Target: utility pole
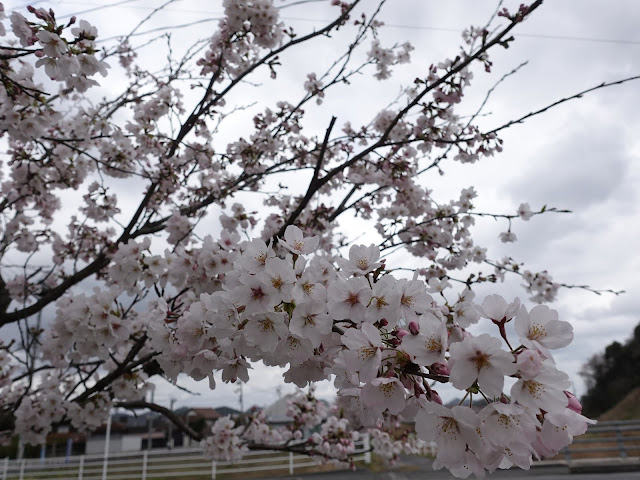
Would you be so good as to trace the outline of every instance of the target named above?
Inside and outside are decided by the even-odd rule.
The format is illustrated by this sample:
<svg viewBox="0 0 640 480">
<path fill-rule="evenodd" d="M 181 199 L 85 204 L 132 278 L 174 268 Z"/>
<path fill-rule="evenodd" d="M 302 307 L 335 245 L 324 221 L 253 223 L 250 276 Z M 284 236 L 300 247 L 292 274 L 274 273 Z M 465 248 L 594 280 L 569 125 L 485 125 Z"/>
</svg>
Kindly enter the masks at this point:
<svg viewBox="0 0 640 480">
<path fill-rule="evenodd" d="M 244 408 L 243 389 L 243 382 L 239 382 L 238 386 L 236 389 L 236 394 L 237 392 L 239 396 L 239 400 L 241 415 L 241 421 L 244 425 L 245 421 L 245 412 Z"/>
<path fill-rule="evenodd" d="M 282 397 L 282 385 L 278 385 L 276 388 L 276 391 L 279 401 Z"/>
<path fill-rule="evenodd" d="M 170 419 L 169 423 L 168 432 L 168 448 L 172 449 L 174 445 L 173 432 L 173 423 Z M 176 402 L 176 398 L 172 397 L 171 399 L 170 397 L 170 409 L 173 414 L 174 404 Z"/>
<path fill-rule="evenodd" d="M 112 408 L 109 411 L 109 416 L 107 422 L 105 437 L 105 442 L 103 458 L 102 480 L 107 480 L 107 474 L 110 445 L 110 438 L 112 422 Z"/>
<path fill-rule="evenodd" d="M 148 417 L 147 415 L 148 421 L 148 441 L 147 450 L 151 450 L 152 446 L 152 410 L 149 410 Z M 153 404 L 154 402 L 154 390 L 152 387 L 150 394 L 151 398 L 150 403 Z"/>
</svg>

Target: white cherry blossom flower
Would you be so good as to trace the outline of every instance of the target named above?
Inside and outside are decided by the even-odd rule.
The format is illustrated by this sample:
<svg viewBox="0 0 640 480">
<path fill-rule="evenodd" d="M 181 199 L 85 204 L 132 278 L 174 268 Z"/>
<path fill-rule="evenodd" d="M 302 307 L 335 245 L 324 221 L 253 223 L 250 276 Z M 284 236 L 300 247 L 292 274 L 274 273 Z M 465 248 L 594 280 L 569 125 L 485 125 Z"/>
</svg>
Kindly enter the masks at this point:
<svg viewBox="0 0 640 480">
<path fill-rule="evenodd" d="M 296 303 L 301 303 L 311 301 L 318 301 L 327 302 L 327 288 L 322 284 L 317 282 L 317 278 L 312 271 L 305 270 L 300 279 L 297 280 L 292 291 L 293 298 Z M 296 264 L 296 268 L 300 262 L 300 258 Z M 338 319 L 338 316 L 333 318 Z"/>
<path fill-rule="evenodd" d="M 26 18 L 16 11 L 13 11 L 10 16 L 10 20 L 12 25 L 12 31 L 20 41 L 21 46 L 26 47 L 33 45 L 37 39 L 28 23 Z"/>
<path fill-rule="evenodd" d="M 245 251 L 243 252 L 239 261 L 242 268 L 249 273 L 256 274 L 263 271 L 268 258 L 275 257 L 275 253 L 271 247 L 265 244 L 262 240 L 254 239 L 246 245 Z"/>
<path fill-rule="evenodd" d="M 520 378 L 527 379 L 531 379 L 538 375 L 542 370 L 542 360 L 538 352 L 532 349 L 525 349 L 518 353 L 516 362 Z"/>
<path fill-rule="evenodd" d="M 367 281 L 362 277 L 355 277 L 347 280 L 339 279 L 330 283 L 327 289 L 328 303 L 329 312 L 333 318 L 337 320 L 348 319 L 357 323 L 364 321 L 367 306 L 372 297 L 372 291 Z"/>
<path fill-rule="evenodd" d="M 385 275 L 377 281 L 374 285 L 371 293 L 372 297 L 365 312 L 365 320 L 371 323 L 377 322 L 383 318 L 387 320 L 389 326 L 392 327 L 396 325 L 399 319 L 400 295 L 396 288 L 396 280 L 389 275 Z"/>
<path fill-rule="evenodd" d="M 293 225 L 289 225 L 285 230 L 284 236 L 284 240 L 280 239 L 280 244 L 294 254 L 303 255 L 315 252 L 319 244 L 319 236 L 303 237 L 303 232 L 297 227 Z"/>
<path fill-rule="evenodd" d="M 375 379 L 381 362 L 382 354 L 380 349 L 383 345 L 378 329 L 372 325 L 367 323 L 362 323 L 359 328 L 353 328 L 347 329 L 341 339 L 343 344 L 349 349 L 343 355 L 351 370 L 359 372 L 360 381 L 367 382 Z"/>
<path fill-rule="evenodd" d="M 527 203 L 522 203 L 518 208 L 517 213 L 523 220 L 528 221 L 534 214 L 531 210 L 529 204 Z"/>
<path fill-rule="evenodd" d="M 285 318 L 286 314 L 275 312 L 269 312 L 262 314 L 256 314 L 250 317 L 244 328 L 244 334 L 248 343 L 257 346 L 261 351 L 272 352 L 281 338 L 286 337 L 288 329 L 285 323 Z"/>
<path fill-rule="evenodd" d="M 45 30 L 41 30 L 36 33 L 38 40 L 43 47 L 43 51 L 46 56 L 58 58 L 67 52 L 68 48 L 65 42 L 56 34 Z"/>
<path fill-rule="evenodd" d="M 322 302 L 308 302 L 296 306 L 289 326 L 291 333 L 301 338 L 310 340 L 314 347 L 319 347 L 324 336 L 328 335 L 331 331 L 333 324 L 332 320 L 326 312 L 326 304 Z"/>
<path fill-rule="evenodd" d="M 268 258 L 265 263 L 265 269 L 260 275 L 261 279 L 275 290 L 280 300 L 284 302 L 290 302 L 292 299 L 292 291 L 296 278 L 294 271 L 290 262 L 275 257 L 273 258 Z"/>
<path fill-rule="evenodd" d="M 520 301 L 517 297 L 509 305 L 501 295 L 488 295 L 483 301 L 482 306 L 476 305 L 476 309 L 481 316 L 492 320 L 498 322 L 511 320 L 516 314 L 520 305 Z"/>
<path fill-rule="evenodd" d="M 535 440 L 540 423 L 535 416 L 532 411 L 515 404 L 504 404 L 497 401 L 486 406 L 479 414 L 480 418 L 482 419 L 481 430 L 484 439 L 491 444 L 500 447 L 507 447 L 512 446 L 517 443 L 525 445 L 529 444 Z"/>
<path fill-rule="evenodd" d="M 239 278 L 242 285 L 233 289 L 230 293 L 234 304 L 239 305 L 245 305 L 245 313 L 258 313 L 272 311 L 274 306 L 278 304 L 280 300 L 278 293 L 271 285 L 268 285 L 262 281 L 255 275 L 243 275 Z"/>
<path fill-rule="evenodd" d="M 414 278 L 413 280 L 401 279 L 396 283 L 396 288 L 400 296 L 400 302 L 399 317 L 404 319 L 408 322 L 419 319 L 417 314 L 423 314 L 431 305 L 432 297 L 427 293 L 425 283 Z"/>
<path fill-rule="evenodd" d="M 419 317 L 419 333 L 416 335 L 407 335 L 403 337 L 401 346 L 399 348 L 408 354 L 413 362 L 419 365 L 426 366 L 443 361 L 447 347 L 447 341 L 448 335 L 445 323 L 429 311 Z"/>
<path fill-rule="evenodd" d="M 573 329 L 570 323 L 558 320 L 558 314 L 556 310 L 551 309 L 544 305 L 535 305 L 529 313 L 524 306 L 520 308 L 515 320 L 515 329 L 519 336 L 522 344 L 530 348 L 540 350 L 547 358 L 551 358 L 551 354 L 547 350 L 562 348 L 570 344 L 573 339 Z"/>
<path fill-rule="evenodd" d="M 349 251 L 349 260 L 339 258 L 338 262 L 345 275 L 355 275 L 353 276 L 364 275 L 373 271 L 382 265 L 382 263 L 378 262 L 380 255 L 380 251 L 378 247 L 373 244 L 369 246 L 361 245 L 352 245 Z"/>
<path fill-rule="evenodd" d="M 499 234 L 499 237 L 502 243 L 512 243 L 517 241 L 517 237 L 516 234 L 510 231 L 506 231 L 508 232 L 503 232 Z"/>
<path fill-rule="evenodd" d="M 440 279 L 433 277 L 428 280 L 427 292 L 439 294 L 443 292 L 447 289 L 451 287 L 451 285 L 446 277 Z"/>
<path fill-rule="evenodd" d="M 512 400 L 522 405 L 535 411 L 541 409 L 547 412 L 552 412 L 563 411 L 569 402 L 563 391 L 571 388 L 571 382 L 566 374 L 555 369 L 552 364 L 545 362 L 542 372 L 532 379 L 527 379 L 521 378 L 513 385 L 510 392 Z"/>
<path fill-rule="evenodd" d="M 236 308 L 228 296 L 227 292 L 215 292 L 210 295 L 205 293 L 201 294 L 200 299 L 205 312 L 205 317 L 209 324 L 208 330 L 208 334 L 219 339 L 231 336 L 237 329 L 239 322 L 239 316 Z"/>
<path fill-rule="evenodd" d="M 400 414 L 405 407 L 405 389 L 399 380 L 395 377 L 387 378 L 382 378 L 378 377 L 370 381 L 362 388 L 360 397 L 364 405 L 373 411 L 379 414 L 386 410 L 395 415 Z"/>
<path fill-rule="evenodd" d="M 276 352 L 281 352 L 282 357 L 295 363 L 300 364 L 309 359 L 314 355 L 313 351 L 314 347 L 309 339 L 303 338 L 299 338 L 293 335 L 290 335 L 280 341 L 276 347 Z"/>
<path fill-rule="evenodd" d="M 455 387 L 463 390 L 469 388 L 477 380 L 479 387 L 488 396 L 500 396 L 504 385 L 504 376 L 513 374 L 517 370 L 513 355 L 502 350 L 500 340 L 487 334 L 483 334 L 476 337 L 467 337 L 461 342 L 457 342 L 450 346 L 451 358 L 449 362 L 451 368 L 450 381 Z"/>
<path fill-rule="evenodd" d="M 475 452 L 479 452 L 481 448 L 481 440 L 478 433 L 478 429 L 480 425 L 480 418 L 470 407 L 458 406 L 448 408 L 433 402 L 427 402 L 416 416 L 415 427 L 419 438 L 425 441 L 435 441 L 437 448 L 437 460 L 448 468 L 464 464 L 464 453 L 468 448 Z"/>
<path fill-rule="evenodd" d="M 563 411 L 555 412 L 550 412 L 545 415 L 545 421 L 542 427 L 540 437 L 545 446 L 557 452 L 571 443 L 574 436 L 581 435 L 585 433 L 589 424 L 596 424 L 596 421 L 587 418 L 567 408 Z"/>
</svg>

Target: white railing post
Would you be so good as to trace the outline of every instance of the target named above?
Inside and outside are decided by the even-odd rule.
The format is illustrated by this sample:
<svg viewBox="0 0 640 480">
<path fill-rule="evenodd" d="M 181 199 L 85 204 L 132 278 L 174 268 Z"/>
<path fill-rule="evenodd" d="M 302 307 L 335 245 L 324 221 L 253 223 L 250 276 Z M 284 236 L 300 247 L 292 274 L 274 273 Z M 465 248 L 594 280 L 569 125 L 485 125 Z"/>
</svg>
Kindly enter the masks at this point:
<svg viewBox="0 0 640 480">
<path fill-rule="evenodd" d="M 3 464 L 3 469 L 2 480 L 7 480 L 8 472 L 8 468 L 9 458 L 7 457 L 5 457 Z"/>
<path fill-rule="evenodd" d="M 78 472 L 78 480 L 82 480 L 83 479 L 84 461 L 84 455 L 81 455 L 80 458 Z"/>
<path fill-rule="evenodd" d="M 109 415 L 107 422 L 105 439 L 105 443 L 103 463 L 102 480 L 106 480 L 107 478 L 108 461 L 109 453 L 110 441 L 110 437 L 112 422 L 112 416 L 110 410 Z"/>
<path fill-rule="evenodd" d="M 216 478 L 216 462 L 214 459 L 212 462 L 212 477 L 211 475 L 212 480 L 215 480 Z"/>
<path fill-rule="evenodd" d="M 19 480 L 24 480 L 25 461 L 24 457 L 21 462 L 19 477 Z"/>
<path fill-rule="evenodd" d="M 294 461 L 293 452 L 289 452 L 289 473 L 291 476 L 294 472 L 294 464 L 293 459 Z"/>
<path fill-rule="evenodd" d="M 366 433 L 363 436 L 363 447 L 365 451 L 364 457 L 364 461 L 367 465 L 371 463 L 370 439 L 369 435 L 370 434 Z"/>
<path fill-rule="evenodd" d="M 142 476 L 141 479 L 142 480 L 146 480 L 147 469 L 148 455 L 148 450 L 145 450 L 143 454 Z"/>
</svg>

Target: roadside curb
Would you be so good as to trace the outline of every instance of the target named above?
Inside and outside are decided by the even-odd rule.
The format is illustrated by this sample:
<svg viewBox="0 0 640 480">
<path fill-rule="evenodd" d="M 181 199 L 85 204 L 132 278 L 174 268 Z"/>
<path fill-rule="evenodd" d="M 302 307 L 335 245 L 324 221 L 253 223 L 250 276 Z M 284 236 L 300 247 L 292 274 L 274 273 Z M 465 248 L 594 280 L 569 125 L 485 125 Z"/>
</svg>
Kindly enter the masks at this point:
<svg viewBox="0 0 640 480">
<path fill-rule="evenodd" d="M 573 460 L 569 466 L 569 471 L 572 473 L 596 473 L 623 472 L 640 471 L 640 457 L 630 457 L 628 458 L 594 459 L 583 459 Z"/>
</svg>

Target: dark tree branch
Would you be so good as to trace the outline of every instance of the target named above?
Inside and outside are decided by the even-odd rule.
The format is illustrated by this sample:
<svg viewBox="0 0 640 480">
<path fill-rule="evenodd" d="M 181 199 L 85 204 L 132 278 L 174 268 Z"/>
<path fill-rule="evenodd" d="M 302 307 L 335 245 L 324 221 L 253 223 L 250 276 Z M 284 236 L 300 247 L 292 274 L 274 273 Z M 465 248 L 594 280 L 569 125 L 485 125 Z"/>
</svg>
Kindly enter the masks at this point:
<svg viewBox="0 0 640 480">
<path fill-rule="evenodd" d="M 185 433 L 191 438 L 197 441 L 204 439 L 202 435 L 192 429 L 181 417 L 171 410 L 162 406 L 142 400 L 143 401 L 118 402 L 113 405 L 116 407 L 120 407 L 132 410 L 137 409 L 148 409 L 161 414 L 169 420 L 178 428 Z"/>
<path fill-rule="evenodd" d="M 337 119 L 336 116 L 332 117 L 329 125 L 325 133 L 325 136 L 319 153 L 317 159 L 313 175 L 305 195 L 298 205 L 298 206 L 289 216 L 281 228 L 276 234 L 275 237 L 281 237 L 288 225 L 292 225 L 300 214 L 304 210 L 319 187 L 316 187 L 319 182 L 319 174 L 323 160 L 325 155 L 331 132 Z"/>
</svg>

